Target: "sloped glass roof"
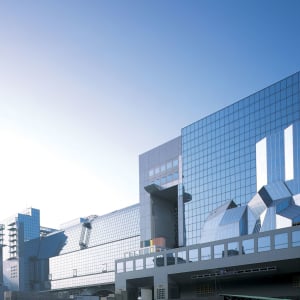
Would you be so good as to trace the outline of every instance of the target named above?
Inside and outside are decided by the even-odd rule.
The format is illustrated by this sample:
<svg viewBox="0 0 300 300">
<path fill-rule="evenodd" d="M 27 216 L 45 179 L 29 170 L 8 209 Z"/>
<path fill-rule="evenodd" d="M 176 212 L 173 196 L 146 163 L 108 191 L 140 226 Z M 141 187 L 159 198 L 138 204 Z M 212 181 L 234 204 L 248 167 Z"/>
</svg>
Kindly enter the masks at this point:
<svg viewBox="0 0 300 300">
<path fill-rule="evenodd" d="M 238 207 L 237 206 L 234 202 L 233 200 L 230 200 L 228 201 L 224 204 L 217 208 L 213 211 L 211 213 L 208 217 L 207 220 L 208 221 L 213 218 L 214 218 L 218 215 L 223 214 L 228 210 L 232 208 Z"/>
</svg>

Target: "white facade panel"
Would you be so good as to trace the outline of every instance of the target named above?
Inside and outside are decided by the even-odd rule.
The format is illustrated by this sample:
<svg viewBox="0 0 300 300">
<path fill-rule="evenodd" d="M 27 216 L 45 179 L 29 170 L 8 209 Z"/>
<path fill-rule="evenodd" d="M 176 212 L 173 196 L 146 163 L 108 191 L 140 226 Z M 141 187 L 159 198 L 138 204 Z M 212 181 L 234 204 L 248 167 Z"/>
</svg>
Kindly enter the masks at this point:
<svg viewBox="0 0 300 300">
<path fill-rule="evenodd" d="M 285 179 L 286 181 L 294 179 L 294 165 L 293 146 L 293 125 L 290 126 L 284 130 L 284 147 L 285 167 Z"/>
<path fill-rule="evenodd" d="M 257 187 L 257 192 L 262 187 L 267 184 L 267 141 L 265 137 L 264 139 L 260 140 L 256 145 L 256 169 Z"/>
</svg>

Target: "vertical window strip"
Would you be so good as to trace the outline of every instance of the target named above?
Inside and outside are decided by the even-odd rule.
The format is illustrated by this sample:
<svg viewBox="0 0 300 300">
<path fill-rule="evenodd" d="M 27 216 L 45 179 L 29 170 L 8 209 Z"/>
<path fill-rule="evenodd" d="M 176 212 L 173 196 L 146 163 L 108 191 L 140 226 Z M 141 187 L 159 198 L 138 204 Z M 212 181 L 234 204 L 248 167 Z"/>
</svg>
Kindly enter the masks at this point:
<svg viewBox="0 0 300 300">
<path fill-rule="evenodd" d="M 267 147 L 266 138 L 265 138 L 261 140 L 256 144 L 256 168 L 257 186 L 257 191 L 263 186 L 267 184 Z"/>
<path fill-rule="evenodd" d="M 289 127 L 284 130 L 284 147 L 285 167 L 285 181 L 294 179 L 294 165 L 293 146 L 293 125 L 290 125 Z"/>
</svg>

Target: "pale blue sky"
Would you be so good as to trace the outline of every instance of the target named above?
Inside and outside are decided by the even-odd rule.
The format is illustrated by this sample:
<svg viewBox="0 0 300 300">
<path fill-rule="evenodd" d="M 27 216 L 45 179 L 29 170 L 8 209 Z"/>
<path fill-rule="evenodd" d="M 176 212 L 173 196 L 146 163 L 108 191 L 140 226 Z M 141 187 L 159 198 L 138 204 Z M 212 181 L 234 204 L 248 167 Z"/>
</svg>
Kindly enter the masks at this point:
<svg viewBox="0 0 300 300">
<path fill-rule="evenodd" d="M 299 70 L 300 66 L 300 0 L 253 0 L 249 1 L 225 0 L 213 1 L 143 0 L 99 0 L 79 1 L 73 0 L 13 1 L 0 0 L 0 200 L 6 206 L 1 208 L 0 220 L 29 206 L 41 209 L 42 225 L 57 227 L 62 223 L 74 218 L 91 214 L 103 214 L 138 202 L 138 155 L 179 135 L 181 128 Z"/>
</svg>

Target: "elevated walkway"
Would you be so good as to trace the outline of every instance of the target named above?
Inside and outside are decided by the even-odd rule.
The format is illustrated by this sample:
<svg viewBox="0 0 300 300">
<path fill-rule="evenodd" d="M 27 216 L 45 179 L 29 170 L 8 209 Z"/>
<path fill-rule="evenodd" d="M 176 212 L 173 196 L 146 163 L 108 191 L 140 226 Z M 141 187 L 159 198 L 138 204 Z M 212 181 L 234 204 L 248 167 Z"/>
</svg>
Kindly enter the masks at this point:
<svg viewBox="0 0 300 300">
<path fill-rule="evenodd" d="M 202 294 L 207 296 L 215 295 L 221 291 L 226 291 L 227 294 L 236 294 L 257 295 L 253 289 L 253 285 L 257 286 L 264 281 L 265 289 L 261 286 L 258 290 L 262 292 L 261 296 L 284 296 L 290 294 L 300 295 L 300 226 L 286 228 L 234 238 L 158 252 L 124 258 L 116 261 L 116 290 L 126 290 L 132 287 L 151 287 L 154 292 L 154 299 L 171 299 L 171 289 L 175 290 L 174 299 L 184 299 L 183 292 L 188 285 L 192 289 L 200 289 L 198 296 Z M 157 289 L 164 289 L 164 298 L 157 298 Z M 240 290 L 227 284 L 228 281 L 235 282 L 240 286 Z M 216 286 L 220 283 L 223 285 L 223 290 Z M 227 285 L 232 287 L 226 290 Z"/>
</svg>

